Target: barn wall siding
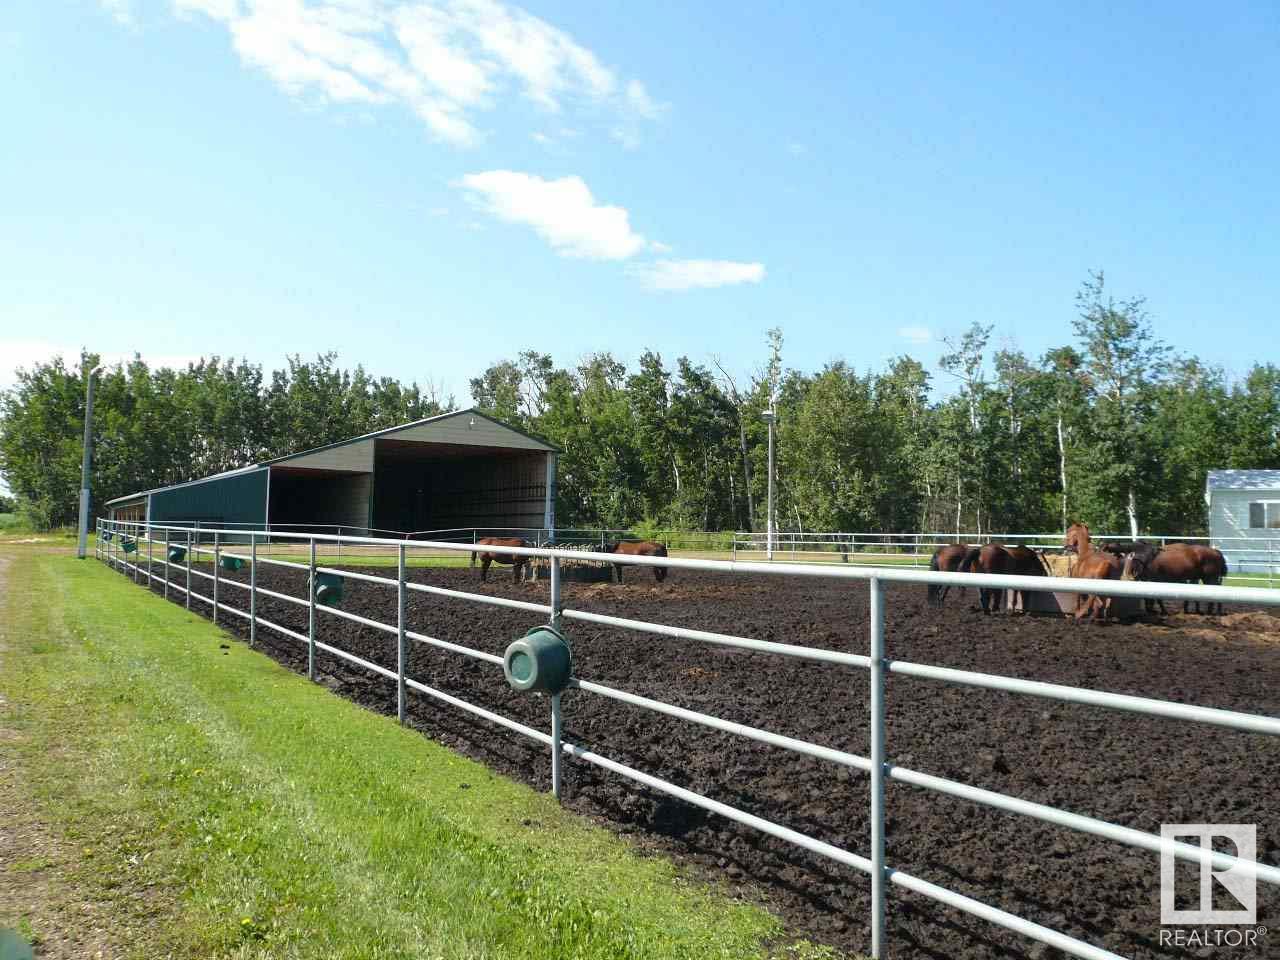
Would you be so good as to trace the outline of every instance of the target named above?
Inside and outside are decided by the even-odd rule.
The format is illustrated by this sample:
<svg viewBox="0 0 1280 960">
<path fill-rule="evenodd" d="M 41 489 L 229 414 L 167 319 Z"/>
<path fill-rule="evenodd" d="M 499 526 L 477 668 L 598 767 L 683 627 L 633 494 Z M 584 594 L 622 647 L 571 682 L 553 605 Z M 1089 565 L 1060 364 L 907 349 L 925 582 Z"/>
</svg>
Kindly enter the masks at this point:
<svg viewBox="0 0 1280 960">
<path fill-rule="evenodd" d="M 158 523 L 181 521 L 197 521 L 214 523 L 262 525 L 266 519 L 267 469 L 259 470 L 163 490 L 151 493 L 151 522 Z"/>
<path fill-rule="evenodd" d="M 288 459 L 285 463 L 289 468 L 297 468 L 339 470 L 369 473 L 374 469 L 374 439 L 367 439 Z"/>
</svg>

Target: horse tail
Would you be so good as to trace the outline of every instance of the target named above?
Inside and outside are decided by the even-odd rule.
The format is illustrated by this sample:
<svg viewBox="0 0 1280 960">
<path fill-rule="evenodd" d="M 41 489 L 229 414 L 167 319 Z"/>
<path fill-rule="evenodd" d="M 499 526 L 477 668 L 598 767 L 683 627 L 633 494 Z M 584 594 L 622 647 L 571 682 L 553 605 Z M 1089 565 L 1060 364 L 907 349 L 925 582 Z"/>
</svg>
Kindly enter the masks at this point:
<svg viewBox="0 0 1280 960">
<path fill-rule="evenodd" d="M 473 550 L 470 554 L 470 566 L 473 567 L 476 565 L 477 552 Z"/>
<path fill-rule="evenodd" d="M 661 543 L 656 545 L 655 556 L 668 557 L 668 549 L 666 543 Z"/>
<path fill-rule="evenodd" d="M 938 605 L 940 602 L 941 586 L 932 583 L 927 585 L 927 602 L 931 605 Z M 936 550 L 929 563 L 929 570 L 933 572 L 939 572 L 939 556 Z"/>
<path fill-rule="evenodd" d="M 979 546 L 970 546 L 957 569 L 958 572 L 969 572 L 978 559 L 981 549 Z"/>
</svg>

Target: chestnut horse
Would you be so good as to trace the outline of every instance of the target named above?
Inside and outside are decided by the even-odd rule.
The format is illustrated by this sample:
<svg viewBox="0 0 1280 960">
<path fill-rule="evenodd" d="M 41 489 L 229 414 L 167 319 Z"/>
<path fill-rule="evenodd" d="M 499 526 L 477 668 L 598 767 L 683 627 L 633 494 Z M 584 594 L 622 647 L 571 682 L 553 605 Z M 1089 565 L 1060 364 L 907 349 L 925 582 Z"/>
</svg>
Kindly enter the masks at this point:
<svg viewBox="0 0 1280 960">
<path fill-rule="evenodd" d="M 523 569 L 528 560 L 526 556 L 518 556 L 488 552 L 479 552 L 479 556 L 481 563 L 481 582 L 487 580 L 487 573 L 491 563 L 508 564 L 513 567 L 513 579 L 518 583 L 521 579 Z M 518 538 L 486 537 L 475 540 L 475 546 L 524 547 L 530 546 L 526 540 Z M 477 556 L 477 551 L 472 551 L 470 565 L 475 567 Z"/>
<path fill-rule="evenodd" d="M 614 541 L 604 545 L 603 552 L 623 555 L 657 557 L 664 557 L 668 555 L 667 548 L 664 544 L 648 541 Z M 660 583 L 664 581 L 667 574 L 667 566 L 653 566 L 654 580 Z M 623 582 L 623 564 L 614 564 L 619 584 Z"/>
<path fill-rule="evenodd" d="M 1044 562 L 1039 554 L 1024 546 L 1005 547 L 999 544 L 990 544 L 980 547 L 969 547 L 959 566 L 959 572 L 974 572 L 988 574 L 1028 576 L 1044 576 L 1046 572 Z M 980 600 L 984 613 L 989 613 L 991 607 L 1000 610 L 1006 590 L 993 588 L 980 588 Z M 1012 605 L 1007 608 L 1010 613 L 1019 608 L 1025 610 L 1025 591 L 1016 590 L 1012 598 Z"/>
<path fill-rule="evenodd" d="M 952 572 L 957 572 L 969 549 L 966 545 L 953 544 L 940 547 L 933 555 L 928 566 L 931 571 Z M 950 585 L 941 586 L 936 584 L 928 584 L 927 589 L 927 602 L 931 605 L 940 605 L 951 588 Z M 959 588 L 962 596 L 965 588 L 963 586 Z"/>
<path fill-rule="evenodd" d="M 1123 574 L 1124 561 L 1114 554 L 1092 548 L 1088 525 L 1077 523 L 1068 528 L 1063 543 L 1068 552 L 1074 552 L 1077 558 L 1071 572 L 1071 577 L 1087 579 L 1119 579 Z M 1105 620 L 1109 617 L 1111 603 L 1110 598 L 1080 593 L 1077 597 L 1077 603 L 1074 615 L 1077 624 L 1090 611 L 1092 621 Z"/>
</svg>

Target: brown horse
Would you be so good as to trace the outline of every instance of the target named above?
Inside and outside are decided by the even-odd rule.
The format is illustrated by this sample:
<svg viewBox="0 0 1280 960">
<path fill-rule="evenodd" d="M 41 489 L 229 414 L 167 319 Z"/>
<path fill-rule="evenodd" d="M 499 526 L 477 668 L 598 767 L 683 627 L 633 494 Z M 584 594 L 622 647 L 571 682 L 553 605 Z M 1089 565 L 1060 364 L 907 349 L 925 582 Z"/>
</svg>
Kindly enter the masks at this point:
<svg viewBox="0 0 1280 960">
<path fill-rule="evenodd" d="M 664 544 L 648 541 L 616 541 L 605 544 L 603 552 L 621 555 L 658 557 L 664 557 L 668 555 L 667 548 Z M 653 566 L 654 580 L 660 583 L 664 581 L 667 574 L 667 566 Z M 623 564 L 614 564 L 619 584 L 623 582 Z"/>
<path fill-rule="evenodd" d="M 1074 552 L 1077 558 L 1071 573 L 1071 577 L 1087 579 L 1119 579 L 1123 574 L 1124 561 L 1116 555 L 1092 548 L 1088 525 L 1077 523 L 1068 528 L 1063 543 L 1068 552 Z M 1093 621 L 1106 620 L 1109 616 L 1111 603 L 1110 598 L 1078 593 L 1074 616 L 1077 623 L 1089 612 Z"/>
<path fill-rule="evenodd" d="M 487 580 L 487 573 L 491 563 L 510 564 L 513 568 L 513 578 L 517 583 L 521 580 L 524 566 L 527 562 L 528 557 L 488 552 L 478 552 L 481 563 L 481 582 Z M 530 545 L 526 540 L 518 538 L 486 537 L 475 540 L 475 546 L 479 547 L 483 546 L 516 547 L 526 548 Z M 477 556 L 477 551 L 472 551 L 470 566 L 475 567 Z"/>
<path fill-rule="evenodd" d="M 953 544 L 940 547 L 933 555 L 928 566 L 931 571 L 950 572 L 957 572 L 969 549 L 966 545 Z M 936 584 L 928 584 L 927 589 L 927 602 L 931 605 L 940 605 L 951 588 L 950 585 L 941 586 Z M 963 586 L 959 588 L 962 596 L 965 588 Z"/>
<path fill-rule="evenodd" d="M 1139 557 L 1126 564 L 1126 569 L 1131 570 L 1134 579 L 1151 582 L 1220 585 L 1228 570 L 1225 558 L 1216 548 L 1182 543 L 1172 543 L 1160 550 L 1146 563 Z M 1156 600 L 1163 614 L 1168 614 L 1163 600 Z M 1153 601 L 1147 600 L 1147 612 L 1153 611 Z M 1184 601 L 1183 612 L 1189 612 L 1190 601 Z M 1219 601 L 1216 605 L 1217 613 L 1222 613 L 1223 605 Z M 1210 602 L 1208 612 L 1213 614 L 1215 604 Z M 1200 603 L 1196 600 L 1196 613 L 1200 612 Z"/>
<path fill-rule="evenodd" d="M 1045 566 L 1039 554 L 1023 546 L 1006 547 L 999 544 L 989 544 L 981 547 L 969 547 L 958 568 L 959 572 L 974 572 L 987 574 L 1029 576 L 1045 576 Z M 1005 597 L 1004 589 L 980 588 L 980 601 L 984 613 L 989 613 L 991 608 L 999 610 Z M 1012 604 L 1007 608 L 1009 612 L 1019 609 L 1025 610 L 1025 591 L 1016 590 L 1012 598 Z"/>
<path fill-rule="evenodd" d="M 1206 585 L 1221 585 L 1226 575 L 1229 571 L 1225 556 L 1217 549 L 1209 546 L 1197 544 L 1191 547 L 1198 560 L 1200 567 L 1200 581 Z M 1212 615 L 1215 611 L 1215 602 L 1208 602 L 1206 612 Z M 1220 615 L 1224 613 L 1223 603 L 1219 600 L 1216 604 L 1216 612 Z M 1197 613 L 1201 612 L 1200 601 L 1196 599 L 1195 604 Z M 1184 613 L 1187 608 L 1187 601 L 1184 601 Z"/>
</svg>

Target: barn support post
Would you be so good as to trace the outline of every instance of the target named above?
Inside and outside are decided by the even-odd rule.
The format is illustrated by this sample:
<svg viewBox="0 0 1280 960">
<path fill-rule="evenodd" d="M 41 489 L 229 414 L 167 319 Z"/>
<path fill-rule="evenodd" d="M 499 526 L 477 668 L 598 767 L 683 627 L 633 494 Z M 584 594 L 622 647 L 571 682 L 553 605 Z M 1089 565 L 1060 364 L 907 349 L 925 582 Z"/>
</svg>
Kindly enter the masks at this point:
<svg viewBox="0 0 1280 960">
<path fill-rule="evenodd" d="M 399 723 L 403 725 L 406 721 L 406 563 L 406 548 L 403 542 L 398 545 L 397 621 L 397 715 Z"/>
<path fill-rule="evenodd" d="M 221 546 L 219 533 L 215 531 L 213 537 L 214 548 L 213 553 L 213 589 L 212 598 L 213 602 L 212 619 L 215 626 L 218 621 L 218 611 L 220 576 L 220 554 Z"/>
<path fill-rule="evenodd" d="M 549 451 L 546 455 L 546 471 L 544 495 L 544 527 L 547 533 L 547 543 L 555 543 L 555 512 L 556 490 L 556 454 Z"/>
<path fill-rule="evenodd" d="M 188 611 L 190 610 L 191 600 L 191 583 L 192 541 L 190 529 L 186 534 L 186 552 L 185 556 L 186 560 L 185 606 Z"/>
<path fill-rule="evenodd" d="M 877 577 L 869 580 L 871 629 L 870 644 L 870 692 L 871 732 L 870 741 L 871 781 L 870 811 L 871 897 L 872 959 L 879 960 L 884 947 L 886 910 L 885 903 L 885 843 L 884 780 L 885 776 L 884 633 L 883 584 Z"/>
<path fill-rule="evenodd" d="M 556 693 L 551 696 L 551 775 L 553 795 L 558 801 L 562 799 L 562 724 L 561 693 Z M 562 622 L 561 575 L 560 558 L 552 557 L 550 561 L 550 626 L 559 631 Z"/>
<path fill-rule="evenodd" d="M 249 622 L 250 626 L 249 647 L 253 648 L 256 642 L 257 564 L 257 533 L 251 533 L 250 552 Z"/>
<path fill-rule="evenodd" d="M 314 681 L 315 677 L 315 643 L 316 621 L 316 542 L 313 536 L 309 542 L 308 607 L 309 612 L 308 623 L 308 679 Z"/>
</svg>

